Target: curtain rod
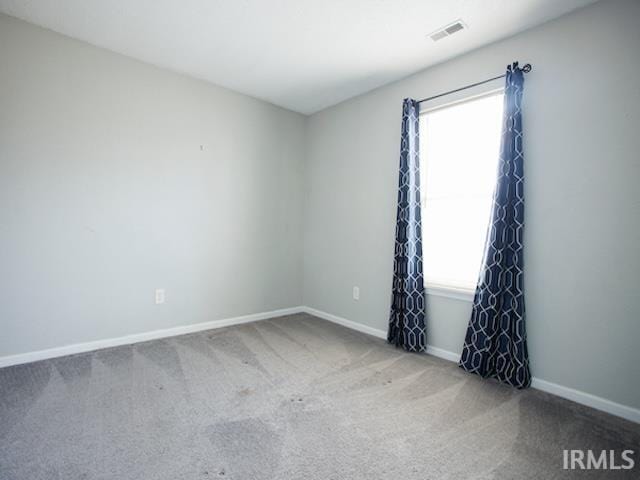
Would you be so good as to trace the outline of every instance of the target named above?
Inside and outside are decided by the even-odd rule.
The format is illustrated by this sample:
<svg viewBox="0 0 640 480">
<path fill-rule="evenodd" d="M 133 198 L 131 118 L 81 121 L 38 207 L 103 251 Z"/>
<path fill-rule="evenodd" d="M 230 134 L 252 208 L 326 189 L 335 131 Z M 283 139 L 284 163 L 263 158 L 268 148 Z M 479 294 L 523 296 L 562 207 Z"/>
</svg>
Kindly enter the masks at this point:
<svg viewBox="0 0 640 480">
<path fill-rule="evenodd" d="M 422 99 L 417 101 L 417 103 L 421 103 L 439 98 L 448 95 L 464 90 L 478 86 L 498 79 L 506 77 L 506 73 L 498 76 L 478 82 L 468 85 L 449 91 L 433 96 Z M 522 68 L 523 73 L 529 73 L 532 69 L 531 65 L 527 63 Z"/>
</svg>

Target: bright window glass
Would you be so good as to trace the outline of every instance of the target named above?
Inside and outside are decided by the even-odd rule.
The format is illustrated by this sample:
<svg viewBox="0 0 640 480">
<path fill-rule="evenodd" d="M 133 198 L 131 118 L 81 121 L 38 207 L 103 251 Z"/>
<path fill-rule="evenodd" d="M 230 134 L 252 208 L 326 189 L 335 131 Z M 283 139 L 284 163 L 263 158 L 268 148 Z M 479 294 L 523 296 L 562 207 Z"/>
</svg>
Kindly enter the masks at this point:
<svg viewBox="0 0 640 480">
<path fill-rule="evenodd" d="M 495 183 L 500 144 L 503 101 L 503 94 L 500 92 L 423 113 L 420 118 L 421 187 L 424 271 L 426 286 L 430 286 L 469 290 L 475 289 L 481 264 Z"/>
</svg>

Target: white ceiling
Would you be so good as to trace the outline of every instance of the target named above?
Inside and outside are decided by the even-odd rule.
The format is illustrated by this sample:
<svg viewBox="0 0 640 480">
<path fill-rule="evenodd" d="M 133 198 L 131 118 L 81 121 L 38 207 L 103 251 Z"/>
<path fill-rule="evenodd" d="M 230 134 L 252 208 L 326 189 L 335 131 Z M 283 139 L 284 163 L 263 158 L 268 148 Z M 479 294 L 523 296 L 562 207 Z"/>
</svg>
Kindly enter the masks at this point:
<svg viewBox="0 0 640 480">
<path fill-rule="evenodd" d="M 312 113 L 470 50 L 516 33 L 591 3 L 596 0 L 149 0 L 0 0 L 0 11 L 27 21 L 110 50 L 217 84 L 305 114 Z M 468 25 L 469 29 L 435 43 L 426 35 L 460 18 Z"/>
</svg>

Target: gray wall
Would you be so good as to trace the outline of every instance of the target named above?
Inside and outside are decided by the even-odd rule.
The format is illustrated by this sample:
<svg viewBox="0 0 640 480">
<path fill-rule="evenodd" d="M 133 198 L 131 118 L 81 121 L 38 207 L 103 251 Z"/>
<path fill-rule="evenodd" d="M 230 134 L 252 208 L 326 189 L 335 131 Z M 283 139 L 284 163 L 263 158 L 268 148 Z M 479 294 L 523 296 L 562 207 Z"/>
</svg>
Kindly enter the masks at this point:
<svg viewBox="0 0 640 480">
<path fill-rule="evenodd" d="M 304 117 L 251 98 L 117 55 L 4 16 L 0 16 L 0 281 L 0 356 L 299 305 L 302 299 L 301 220 Z M 154 289 L 166 288 L 167 304 L 154 305 Z"/>
<path fill-rule="evenodd" d="M 637 289 L 640 272 L 640 202 L 638 186 L 640 179 L 640 65 L 637 60 L 640 47 L 640 1 L 604 1 L 507 40 L 476 51 L 313 115 L 308 121 L 306 182 L 304 304 L 382 330 L 386 329 L 391 287 L 401 104 L 403 97 L 421 98 L 495 75 L 513 60 L 532 62 L 534 70 L 526 79 L 524 114 L 526 165 L 526 284 L 529 342 L 532 371 L 536 377 L 640 408 L 640 296 Z M 468 302 L 429 295 L 428 340 L 431 345 L 460 353 L 471 306 Z M 361 286 L 361 299 L 357 302 L 351 299 L 352 285 Z"/>
</svg>

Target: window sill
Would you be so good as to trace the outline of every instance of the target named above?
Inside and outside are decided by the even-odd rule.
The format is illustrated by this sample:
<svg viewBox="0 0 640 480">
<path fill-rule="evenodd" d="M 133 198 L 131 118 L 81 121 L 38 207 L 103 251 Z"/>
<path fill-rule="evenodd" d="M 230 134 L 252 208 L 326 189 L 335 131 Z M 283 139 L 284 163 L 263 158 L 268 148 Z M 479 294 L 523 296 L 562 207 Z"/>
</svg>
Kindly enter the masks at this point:
<svg viewBox="0 0 640 480">
<path fill-rule="evenodd" d="M 463 301 L 472 302 L 474 298 L 475 290 L 445 286 L 431 284 L 433 285 L 426 285 L 425 290 L 427 295 L 431 295 L 445 297 Z"/>
</svg>

